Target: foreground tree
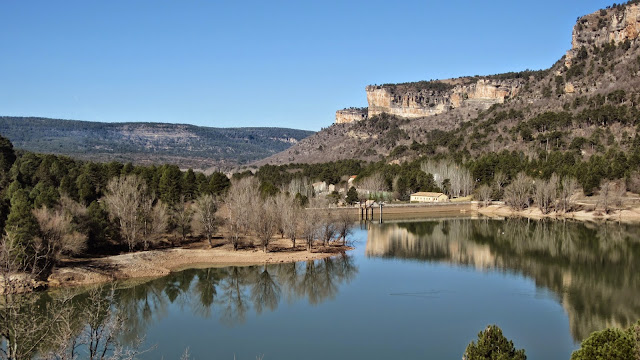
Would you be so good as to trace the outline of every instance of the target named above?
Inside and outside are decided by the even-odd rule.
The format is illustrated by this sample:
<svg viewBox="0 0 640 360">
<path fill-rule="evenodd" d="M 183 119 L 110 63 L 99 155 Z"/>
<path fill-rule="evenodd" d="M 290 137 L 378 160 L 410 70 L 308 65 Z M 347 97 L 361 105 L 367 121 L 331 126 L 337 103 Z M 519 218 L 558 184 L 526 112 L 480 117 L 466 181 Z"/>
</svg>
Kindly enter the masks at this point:
<svg viewBox="0 0 640 360">
<path fill-rule="evenodd" d="M 503 334 L 501 329 L 495 325 L 490 325 L 485 330 L 478 333 L 478 337 L 477 344 L 474 340 L 468 345 L 463 356 L 463 360 L 525 360 L 526 357 L 524 349 L 516 350 L 512 341 L 507 339 Z"/>
<path fill-rule="evenodd" d="M 212 238 L 217 229 L 217 222 L 216 213 L 218 209 L 218 205 L 216 200 L 212 195 L 204 194 L 197 198 L 194 204 L 195 214 L 195 218 L 204 234 L 207 238 L 210 247 L 213 247 Z"/>
<path fill-rule="evenodd" d="M 595 332 L 582 342 L 580 349 L 572 352 L 571 360 L 580 360 L 603 359 L 612 360 L 637 359 L 638 354 L 636 350 L 636 342 L 632 332 L 633 326 L 630 331 L 626 331 L 615 328 L 611 328 Z"/>
</svg>

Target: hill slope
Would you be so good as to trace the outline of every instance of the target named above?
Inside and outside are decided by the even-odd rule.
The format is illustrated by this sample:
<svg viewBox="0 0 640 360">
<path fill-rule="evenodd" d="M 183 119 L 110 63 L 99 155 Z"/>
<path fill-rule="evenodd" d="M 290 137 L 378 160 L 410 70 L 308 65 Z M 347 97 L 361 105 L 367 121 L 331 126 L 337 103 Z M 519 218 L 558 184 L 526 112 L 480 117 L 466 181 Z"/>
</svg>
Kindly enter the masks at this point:
<svg viewBox="0 0 640 360">
<path fill-rule="evenodd" d="M 181 124 L 147 123 L 106 123 L 29 117 L 0 117 L 0 134 L 10 139 L 16 148 L 37 152 L 61 154 L 87 160 L 132 162 L 141 164 L 162 163 L 172 163 L 184 167 L 203 169 L 213 167 L 226 168 L 263 158 L 284 150 L 313 133 L 309 131 L 280 128 L 212 128 Z"/>
<path fill-rule="evenodd" d="M 612 149 L 628 151 L 633 145 L 640 121 L 640 7 L 637 0 L 626 4 L 604 9 L 579 18 L 574 28 L 572 48 L 549 69 L 435 81 L 367 86 L 366 91 L 369 104 L 367 119 L 332 125 L 281 153 L 260 161 L 256 164 L 313 163 L 352 158 L 370 161 L 385 160 L 398 160 L 424 155 L 452 154 L 468 159 L 483 153 L 505 150 L 523 152 L 525 156 L 536 157 L 543 151 L 578 151 L 585 157 Z"/>
</svg>

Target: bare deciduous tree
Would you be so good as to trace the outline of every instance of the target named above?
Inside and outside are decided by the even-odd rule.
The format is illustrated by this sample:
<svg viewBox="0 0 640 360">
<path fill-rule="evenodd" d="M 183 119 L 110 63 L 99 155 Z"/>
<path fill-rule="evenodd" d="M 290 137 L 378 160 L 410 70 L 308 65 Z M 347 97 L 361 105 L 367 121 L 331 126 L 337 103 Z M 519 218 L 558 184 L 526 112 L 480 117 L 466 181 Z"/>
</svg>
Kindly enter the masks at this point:
<svg viewBox="0 0 640 360">
<path fill-rule="evenodd" d="M 46 273 L 51 270 L 58 262 L 62 254 L 77 254 L 83 251 L 86 247 L 87 236 L 73 229 L 71 216 L 60 209 L 48 209 L 46 206 L 32 211 L 39 225 L 39 234 L 34 239 L 34 268 L 44 269 Z"/>
<path fill-rule="evenodd" d="M 477 190 L 477 192 L 478 196 L 484 207 L 487 207 L 491 201 L 491 197 L 493 191 L 489 185 L 483 184 Z"/>
<path fill-rule="evenodd" d="M 142 227 L 143 226 L 140 220 L 140 210 L 145 200 L 146 186 L 140 178 L 134 175 L 127 175 L 114 178 L 107 183 L 107 192 L 104 197 L 110 216 L 118 221 L 122 235 L 128 245 L 129 251 L 133 251 L 134 247 L 138 244 Z"/>
<path fill-rule="evenodd" d="M 557 188 L 558 178 L 554 173 L 549 180 L 543 180 L 541 179 L 536 181 L 534 196 L 536 203 L 543 214 L 546 214 L 550 212 L 551 208 L 555 202 L 557 194 Z"/>
<path fill-rule="evenodd" d="M 563 212 L 571 211 L 572 205 L 572 198 L 574 194 L 578 188 L 578 183 L 575 178 L 571 177 L 566 177 L 561 180 L 560 200 Z"/>
<path fill-rule="evenodd" d="M 494 174 L 494 182 L 496 185 L 497 190 L 499 195 L 501 195 L 503 190 L 503 188 L 507 180 L 506 176 L 503 172 L 499 171 Z"/>
<path fill-rule="evenodd" d="M 357 178 L 356 182 L 358 183 L 358 187 L 361 191 L 364 190 L 371 192 L 385 191 L 387 188 L 385 183 L 385 179 L 383 173 L 377 172 L 371 175 L 364 178 Z"/>
<path fill-rule="evenodd" d="M 149 247 L 149 244 L 156 243 L 161 235 L 165 233 L 167 229 L 169 217 L 169 211 L 167 205 L 158 199 L 154 205 L 153 198 L 145 198 L 140 209 L 140 218 L 142 222 L 142 238 L 143 246 L 146 251 Z"/>
<path fill-rule="evenodd" d="M 336 220 L 334 216 L 331 212 L 328 212 L 321 220 L 319 228 L 319 237 L 322 241 L 325 246 L 329 245 L 330 241 L 334 239 L 337 235 L 337 231 Z"/>
<path fill-rule="evenodd" d="M 530 205 L 531 193 L 533 185 L 533 180 L 523 173 L 519 173 L 513 181 L 505 188 L 504 199 L 506 204 L 516 210 L 522 210 Z"/>
<path fill-rule="evenodd" d="M 307 246 L 307 250 L 311 251 L 314 242 L 318 235 L 319 231 L 319 226 L 314 217 L 312 211 L 307 210 L 303 210 L 301 218 L 300 226 L 301 230 L 301 234 Z"/>
<path fill-rule="evenodd" d="M 212 238 L 217 229 L 218 221 L 217 223 L 216 213 L 218 209 L 218 205 L 216 199 L 211 195 L 205 194 L 197 198 L 194 204 L 195 210 L 195 217 L 199 224 L 204 235 L 206 235 L 210 247 L 213 247 Z"/>
<path fill-rule="evenodd" d="M 184 196 L 182 196 L 180 201 L 173 210 L 173 221 L 176 226 L 176 232 L 180 235 L 182 242 L 186 241 L 187 235 L 191 234 L 192 227 L 192 223 L 194 211 L 192 208 L 192 204 L 184 199 Z"/>
<path fill-rule="evenodd" d="M 626 187 L 624 185 L 616 183 L 615 181 L 605 181 L 600 188 L 599 196 L 599 200 L 602 204 L 604 212 L 608 214 L 612 211 L 612 206 L 620 207 L 622 204 L 622 197 L 626 191 Z"/>
<path fill-rule="evenodd" d="M 449 193 L 452 197 L 468 196 L 473 192 L 474 184 L 475 184 L 469 170 L 464 167 L 449 160 L 439 161 L 438 162 L 429 160 L 421 164 L 421 170 L 426 173 L 432 174 L 435 182 L 441 189 L 448 178 L 450 186 Z"/>
<path fill-rule="evenodd" d="M 251 227 L 252 219 L 252 207 L 261 200 L 258 190 L 258 181 L 252 177 L 246 177 L 233 183 L 228 192 L 224 202 L 227 208 L 227 221 L 229 232 L 229 237 L 234 249 L 238 249 L 240 239 Z"/>
<path fill-rule="evenodd" d="M 282 221 L 281 223 L 284 230 L 285 236 L 292 240 L 292 247 L 295 248 L 296 244 L 296 239 L 298 235 L 299 231 L 300 223 L 302 220 L 302 214 L 305 210 L 300 206 L 298 204 L 293 198 L 289 197 L 287 205 L 279 209 Z"/>
<path fill-rule="evenodd" d="M 253 206 L 256 211 L 254 216 L 253 227 L 255 232 L 265 253 L 267 252 L 270 241 L 276 231 L 275 223 L 277 208 L 274 200 L 270 198 L 263 201 L 259 201 Z"/>
<path fill-rule="evenodd" d="M 347 237 L 352 233 L 354 219 L 352 219 L 348 212 L 341 212 L 337 217 L 335 222 L 336 230 L 338 236 L 342 241 L 343 245 L 346 245 L 347 241 Z"/>
</svg>

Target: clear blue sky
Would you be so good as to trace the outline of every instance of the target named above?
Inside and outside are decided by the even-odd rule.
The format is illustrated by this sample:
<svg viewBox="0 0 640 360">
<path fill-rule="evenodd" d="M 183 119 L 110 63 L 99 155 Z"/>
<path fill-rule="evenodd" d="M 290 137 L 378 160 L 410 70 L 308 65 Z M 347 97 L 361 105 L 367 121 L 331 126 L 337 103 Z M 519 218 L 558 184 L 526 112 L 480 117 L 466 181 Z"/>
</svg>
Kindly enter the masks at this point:
<svg viewBox="0 0 640 360">
<path fill-rule="evenodd" d="M 252 126 L 277 126 L 316 130 L 332 124 L 336 109 L 352 106 L 366 106 L 365 85 L 424 80 L 550 67 L 570 47 L 571 31 L 577 17 L 595 11 L 613 2 L 596 0 L 484 1 L 392 1 L 275 1 L 119 0 L 97 1 L 60 1 L 0 0 L 0 115 L 45 117 L 114 122 L 133 121 L 172 122 L 221 127 Z"/>
</svg>

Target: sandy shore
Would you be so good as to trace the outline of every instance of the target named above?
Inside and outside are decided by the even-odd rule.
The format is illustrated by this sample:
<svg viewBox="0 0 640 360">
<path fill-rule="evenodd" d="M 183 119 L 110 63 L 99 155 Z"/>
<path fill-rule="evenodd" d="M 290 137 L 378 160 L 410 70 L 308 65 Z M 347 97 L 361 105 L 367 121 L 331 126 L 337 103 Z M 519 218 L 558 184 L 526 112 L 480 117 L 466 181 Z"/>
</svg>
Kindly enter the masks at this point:
<svg viewBox="0 0 640 360">
<path fill-rule="evenodd" d="M 538 208 L 532 208 L 519 211 L 515 211 L 505 205 L 500 204 L 498 205 L 490 205 L 487 207 L 478 208 L 476 211 L 480 214 L 492 217 L 510 217 L 519 216 L 534 219 L 550 218 L 557 219 L 573 219 L 583 221 L 612 221 L 629 223 L 636 222 L 640 222 L 640 207 L 638 207 L 612 211 L 608 214 L 598 211 L 587 211 L 583 210 L 565 213 L 553 211 L 547 214 L 543 214 Z"/>
<path fill-rule="evenodd" d="M 204 241 L 190 244 L 180 248 L 144 251 L 99 258 L 83 259 L 70 259 L 64 262 L 60 267 L 56 268 L 48 280 L 49 287 L 73 286 L 93 284 L 125 279 L 140 278 L 152 278 L 165 276 L 174 271 L 198 267 L 215 267 L 241 265 L 245 266 L 272 263 L 285 263 L 320 259 L 336 255 L 354 248 L 335 244 L 326 247 L 316 246 L 309 253 L 301 240 L 293 250 L 289 239 L 276 239 L 270 245 L 271 252 L 264 253 L 261 248 L 248 247 L 234 251 L 231 245 L 226 243 L 223 239 L 218 239 L 212 248 Z"/>
</svg>

